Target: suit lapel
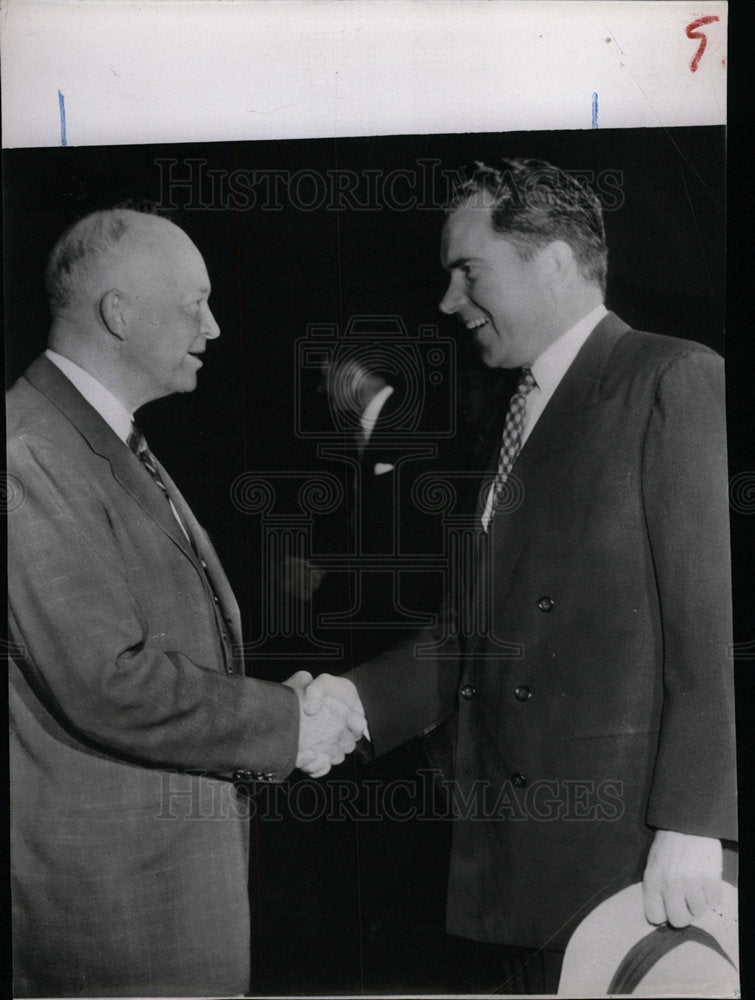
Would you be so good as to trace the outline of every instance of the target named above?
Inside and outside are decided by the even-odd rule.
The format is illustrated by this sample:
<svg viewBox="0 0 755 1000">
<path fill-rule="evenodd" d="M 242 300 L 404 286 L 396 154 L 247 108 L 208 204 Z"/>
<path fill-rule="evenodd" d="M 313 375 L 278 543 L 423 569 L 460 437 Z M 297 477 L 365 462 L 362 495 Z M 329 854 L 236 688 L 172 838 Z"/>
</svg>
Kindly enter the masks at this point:
<svg viewBox="0 0 755 1000">
<path fill-rule="evenodd" d="M 515 463 L 512 473 L 514 480 L 509 487 L 510 509 L 497 512 L 491 523 L 490 538 L 498 587 L 505 585 L 534 528 L 548 507 L 548 499 L 568 471 L 578 452 L 589 445 L 589 437 L 600 429 L 593 409 L 600 402 L 606 367 L 615 345 L 629 327 L 610 312 L 591 333 L 556 389 L 532 431 Z"/>
<path fill-rule="evenodd" d="M 114 478 L 176 545 L 195 563 L 196 557 L 168 505 L 140 461 L 72 384 L 48 358 L 41 356 L 35 360 L 26 372 L 27 380 L 47 397 L 81 434 L 94 452 L 108 461 Z"/>
<path fill-rule="evenodd" d="M 223 614 L 233 634 L 233 640 L 238 645 L 242 645 L 242 634 L 240 613 L 236 599 L 219 559 L 206 531 L 202 527 L 176 485 L 159 461 L 155 459 L 159 472 L 168 492 L 189 535 L 193 548 L 191 555 L 193 562 L 198 558 L 220 603 Z"/>
</svg>

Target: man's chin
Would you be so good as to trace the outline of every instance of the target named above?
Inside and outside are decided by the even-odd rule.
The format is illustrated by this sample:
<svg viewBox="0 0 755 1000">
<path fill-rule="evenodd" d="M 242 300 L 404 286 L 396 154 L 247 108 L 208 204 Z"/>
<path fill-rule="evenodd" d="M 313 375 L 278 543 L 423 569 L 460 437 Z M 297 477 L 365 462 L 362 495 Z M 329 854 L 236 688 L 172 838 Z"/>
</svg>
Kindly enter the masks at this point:
<svg viewBox="0 0 755 1000">
<path fill-rule="evenodd" d="M 500 350 L 496 349 L 498 345 L 486 345 L 478 343 L 478 355 L 480 360 L 486 367 L 493 368 L 503 368 L 512 367 Z"/>
<path fill-rule="evenodd" d="M 198 382 L 197 377 L 195 373 L 187 373 L 175 386 L 172 391 L 175 393 L 188 393 L 193 391 L 196 389 Z"/>
</svg>

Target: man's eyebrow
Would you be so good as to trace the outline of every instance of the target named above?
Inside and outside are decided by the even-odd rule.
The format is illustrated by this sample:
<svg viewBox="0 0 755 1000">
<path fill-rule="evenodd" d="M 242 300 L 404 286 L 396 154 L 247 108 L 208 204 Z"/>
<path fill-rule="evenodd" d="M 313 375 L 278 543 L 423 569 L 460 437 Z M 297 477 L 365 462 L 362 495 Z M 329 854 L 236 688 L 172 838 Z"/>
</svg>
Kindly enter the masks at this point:
<svg viewBox="0 0 755 1000">
<path fill-rule="evenodd" d="M 449 262 L 443 261 L 443 265 L 446 270 L 453 270 L 461 267 L 469 263 L 474 262 L 478 258 L 467 256 L 460 256 Z"/>
</svg>

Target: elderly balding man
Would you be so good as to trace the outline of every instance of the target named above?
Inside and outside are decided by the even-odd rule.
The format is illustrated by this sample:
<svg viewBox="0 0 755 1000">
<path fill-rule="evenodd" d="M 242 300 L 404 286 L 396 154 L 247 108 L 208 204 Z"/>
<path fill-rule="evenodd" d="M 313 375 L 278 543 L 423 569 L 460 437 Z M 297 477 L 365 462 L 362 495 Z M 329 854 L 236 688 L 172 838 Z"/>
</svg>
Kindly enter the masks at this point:
<svg viewBox="0 0 755 1000">
<path fill-rule="evenodd" d="M 205 347 L 220 333 L 208 303 L 211 285 L 202 256 L 183 230 L 164 219 L 125 209 L 90 214 L 64 233 L 51 254 L 46 276 L 53 318 L 47 350 L 7 394 L 9 468 L 24 498 L 9 521 L 12 762 L 14 971 L 16 996 L 233 995 L 249 989 L 248 811 L 237 782 L 283 780 L 296 765 L 321 774 L 353 748 L 364 719 L 331 705 L 318 717 L 300 711 L 303 673 L 280 685 L 245 677 L 239 609 L 207 535 L 133 422 L 133 412 L 152 399 L 195 389 Z"/>
</svg>

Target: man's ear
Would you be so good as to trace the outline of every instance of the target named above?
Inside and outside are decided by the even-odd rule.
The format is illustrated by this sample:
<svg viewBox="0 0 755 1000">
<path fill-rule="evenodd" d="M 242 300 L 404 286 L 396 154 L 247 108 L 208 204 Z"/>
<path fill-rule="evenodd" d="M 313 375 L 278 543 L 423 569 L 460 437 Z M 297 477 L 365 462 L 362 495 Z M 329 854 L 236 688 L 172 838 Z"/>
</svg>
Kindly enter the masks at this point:
<svg viewBox="0 0 755 1000">
<path fill-rule="evenodd" d="M 573 252 L 570 246 L 564 240 L 554 240 L 543 249 L 543 264 L 546 269 L 550 286 L 559 287 L 572 277 L 576 264 Z"/>
<path fill-rule="evenodd" d="M 99 307 L 100 317 L 108 332 L 120 340 L 124 339 L 127 321 L 124 296 L 117 290 L 113 289 L 107 291 L 100 300 Z"/>
</svg>

